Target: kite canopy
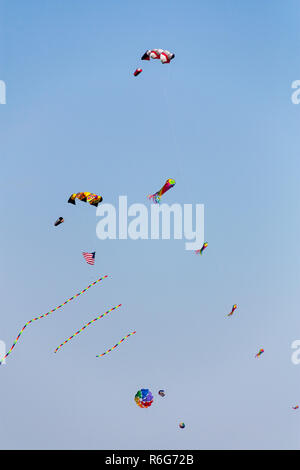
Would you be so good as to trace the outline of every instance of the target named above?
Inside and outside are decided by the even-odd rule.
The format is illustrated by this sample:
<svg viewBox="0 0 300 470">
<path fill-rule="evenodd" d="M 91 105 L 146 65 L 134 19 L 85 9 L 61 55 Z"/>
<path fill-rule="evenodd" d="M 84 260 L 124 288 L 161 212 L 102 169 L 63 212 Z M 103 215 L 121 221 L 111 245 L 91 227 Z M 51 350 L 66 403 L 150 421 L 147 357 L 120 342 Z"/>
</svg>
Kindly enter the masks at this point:
<svg viewBox="0 0 300 470">
<path fill-rule="evenodd" d="M 88 202 L 89 204 L 97 207 L 99 203 L 103 200 L 102 196 L 99 196 L 96 194 L 88 192 L 82 192 L 80 193 L 75 193 L 71 195 L 68 201 L 68 203 L 74 204 L 75 206 L 75 200 L 76 198 L 84 202 Z"/>
<path fill-rule="evenodd" d="M 142 408 L 147 408 L 151 406 L 153 402 L 153 396 L 150 390 L 148 389 L 140 389 L 136 394 L 134 399 L 137 405 Z"/>
<path fill-rule="evenodd" d="M 165 391 L 163 390 L 159 390 L 158 394 L 162 397 L 166 396 L 165 395 Z"/>
<path fill-rule="evenodd" d="M 147 50 L 143 55 L 140 60 L 150 60 L 150 58 L 155 59 L 160 59 L 163 64 L 168 63 L 175 57 L 175 54 L 169 51 L 161 49 L 154 49 L 150 50 Z"/>
<path fill-rule="evenodd" d="M 180 424 L 179 422 L 179 426 L 181 429 L 185 428 L 185 425 L 182 421 Z"/>
</svg>

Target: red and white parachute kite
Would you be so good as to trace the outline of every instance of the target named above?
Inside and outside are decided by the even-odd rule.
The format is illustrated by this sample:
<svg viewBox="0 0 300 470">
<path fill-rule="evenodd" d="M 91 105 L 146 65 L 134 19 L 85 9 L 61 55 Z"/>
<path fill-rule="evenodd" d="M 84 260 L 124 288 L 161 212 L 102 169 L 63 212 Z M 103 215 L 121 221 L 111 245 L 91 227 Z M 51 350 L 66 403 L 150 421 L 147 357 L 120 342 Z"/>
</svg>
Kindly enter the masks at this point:
<svg viewBox="0 0 300 470">
<path fill-rule="evenodd" d="M 170 62 L 175 56 L 175 54 L 163 49 L 155 49 L 151 50 L 147 50 L 141 58 L 141 60 L 150 60 L 150 58 L 155 59 L 160 59 L 163 64 L 170 63 Z"/>
</svg>

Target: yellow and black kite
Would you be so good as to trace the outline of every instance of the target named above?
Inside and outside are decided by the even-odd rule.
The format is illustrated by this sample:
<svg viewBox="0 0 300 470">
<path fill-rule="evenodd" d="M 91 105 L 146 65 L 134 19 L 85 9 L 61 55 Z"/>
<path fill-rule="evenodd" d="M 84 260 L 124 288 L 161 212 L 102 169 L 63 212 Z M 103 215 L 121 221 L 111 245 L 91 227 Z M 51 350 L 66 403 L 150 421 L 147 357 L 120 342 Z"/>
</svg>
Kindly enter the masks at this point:
<svg viewBox="0 0 300 470">
<path fill-rule="evenodd" d="M 99 196 L 96 194 L 88 192 L 81 192 L 79 193 L 75 193 L 71 195 L 68 201 L 68 203 L 74 204 L 75 206 L 75 200 L 76 198 L 84 202 L 88 202 L 89 204 L 97 207 L 99 203 L 103 200 L 102 196 Z"/>
</svg>

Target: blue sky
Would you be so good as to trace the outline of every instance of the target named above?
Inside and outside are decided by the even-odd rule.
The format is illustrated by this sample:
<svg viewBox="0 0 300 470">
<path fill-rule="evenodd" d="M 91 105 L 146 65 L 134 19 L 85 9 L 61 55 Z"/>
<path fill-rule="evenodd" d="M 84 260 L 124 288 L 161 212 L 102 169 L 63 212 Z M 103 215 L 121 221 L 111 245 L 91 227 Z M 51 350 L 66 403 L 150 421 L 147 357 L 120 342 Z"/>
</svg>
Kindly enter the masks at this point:
<svg viewBox="0 0 300 470">
<path fill-rule="evenodd" d="M 291 342 L 300 338 L 299 315 L 299 147 L 299 107 L 291 103 L 291 82 L 299 78 L 299 2 L 272 0 L 244 2 L 213 0 L 161 1 L 47 0 L 1 0 L 0 5 L 0 79 L 7 83 L 7 104 L 0 106 L 1 175 L 3 220 L 1 233 L 2 291 L 0 338 L 9 347 L 26 321 L 53 308 L 102 275 L 109 274 L 110 278 L 47 318 L 28 327 L 0 374 L 0 448 L 8 449 L 299 449 L 299 414 L 290 408 L 300 401 L 299 368 L 291 363 Z M 166 202 L 205 204 L 205 238 L 209 245 L 202 258 L 184 250 L 184 240 L 99 240 L 96 236 L 96 209 L 79 202 L 76 207 L 66 204 L 71 193 L 87 190 L 102 195 L 105 202 L 117 204 L 119 195 L 127 195 L 129 204 L 146 202 L 146 195 L 157 190 L 167 178 L 174 178 L 177 184 L 166 196 Z M 120 302 L 123 307 L 96 323 L 54 355 L 54 348 L 89 320 Z M 149 48 L 166 48 L 177 55 L 169 66 L 157 62 L 141 63 L 140 56 Z M 143 411 L 134 404 L 134 395 L 140 387 L 150 388 L 156 398 L 151 408 Z M 101 360 L 94 358 L 134 329 L 138 333 Z M 84 263 L 81 251 L 96 251 L 96 263 L 93 267 Z M 224 319 L 235 302 L 239 308 L 231 319 Z M 61 215 L 66 223 L 54 229 L 53 223 Z M 253 357 L 261 346 L 266 352 L 258 361 Z M 137 79 L 131 74 L 140 65 L 144 71 Z M 166 389 L 166 398 L 160 398 L 156 391 Z M 184 431 L 178 428 L 179 421 L 187 423 Z"/>
</svg>

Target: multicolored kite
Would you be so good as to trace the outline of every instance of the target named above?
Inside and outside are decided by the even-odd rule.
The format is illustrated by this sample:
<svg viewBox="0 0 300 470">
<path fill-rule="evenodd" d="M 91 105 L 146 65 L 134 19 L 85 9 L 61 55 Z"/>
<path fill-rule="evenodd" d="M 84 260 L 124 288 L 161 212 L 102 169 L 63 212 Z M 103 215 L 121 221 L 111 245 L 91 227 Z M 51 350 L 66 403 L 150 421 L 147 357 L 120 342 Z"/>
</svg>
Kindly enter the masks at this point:
<svg viewBox="0 0 300 470">
<path fill-rule="evenodd" d="M 99 203 L 103 200 L 102 196 L 99 196 L 96 194 L 88 192 L 82 192 L 80 193 L 75 193 L 71 195 L 68 201 L 68 203 L 70 203 L 75 205 L 75 200 L 76 198 L 84 202 L 88 202 L 89 204 L 97 207 Z"/>
<path fill-rule="evenodd" d="M 93 323 L 99 319 L 100 319 L 108 314 L 112 311 L 120 307 L 123 304 L 120 304 L 110 309 L 103 314 L 95 318 L 86 324 L 79 330 L 66 340 L 56 348 L 55 353 L 63 346 L 72 339 L 80 333 L 86 328 Z"/>
<path fill-rule="evenodd" d="M 232 316 L 234 312 L 237 308 L 237 304 L 234 304 L 231 311 L 227 316 L 227 317 Z"/>
<path fill-rule="evenodd" d="M 163 390 L 159 390 L 158 394 L 162 397 L 166 396 L 165 395 L 165 391 Z"/>
<path fill-rule="evenodd" d="M 25 329 L 33 322 L 48 316 L 65 305 L 69 302 L 76 298 L 98 283 L 109 276 L 106 275 L 101 278 L 97 279 L 96 281 L 89 285 L 84 289 L 70 298 L 60 305 L 56 307 L 44 314 L 38 317 L 36 317 L 27 322 L 22 329 L 18 335 L 11 348 L 10 349 L 6 354 L 0 361 L 0 366 L 7 357 L 9 355 L 10 355 L 15 346 L 16 345 Z"/>
<path fill-rule="evenodd" d="M 182 429 L 186 428 L 185 427 L 185 425 L 182 421 L 180 424 L 179 422 L 179 427 Z"/>
<path fill-rule="evenodd" d="M 154 203 L 159 203 L 162 195 L 170 189 L 176 184 L 174 179 L 168 179 L 165 183 L 163 187 L 158 191 L 152 195 L 148 195 L 148 199 L 152 199 Z"/>
<path fill-rule="evenodd" d="M 151 406 L 153 402 L 153 396 L 149 389 L 140 389 L 136 394 L 134 399 L 137 405 L 142 408 L 147 408 Z"/>
<path fill-rule="evenodd" d="M 260 349 L 259 351 L 255 356 L 255 358 L 257 358 L 261 356 L 264 352 L 264 349 Z"/>
<path fill-rule="evenodd" d="M 109 349 L 103 353 L 99 355 L 95 356 L 97 357 L 101 357 L 107 354 L 113 350 L 126 339 L 131 336 L 135 334 L 137 332 L 135 331 L 134 331 L 123 338 L 116 344 L 110 349 Z"/>
<path fill-rule="evenodd" d="M 202 247 L 201 249 L 195 251 L 196 254 L 198 254 L 202 255 L 203 251 L 207 248 L 208 244 L 209 243 L 205 242 Z"/>
<path fill-rule="evenodd" d="M 292 406 L 292 407 L 294 410 L 299 409 L 299 406 L 297 404 L 296 406 Z"/>
</svg>

